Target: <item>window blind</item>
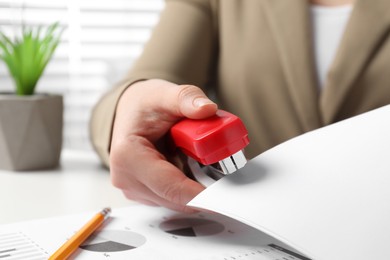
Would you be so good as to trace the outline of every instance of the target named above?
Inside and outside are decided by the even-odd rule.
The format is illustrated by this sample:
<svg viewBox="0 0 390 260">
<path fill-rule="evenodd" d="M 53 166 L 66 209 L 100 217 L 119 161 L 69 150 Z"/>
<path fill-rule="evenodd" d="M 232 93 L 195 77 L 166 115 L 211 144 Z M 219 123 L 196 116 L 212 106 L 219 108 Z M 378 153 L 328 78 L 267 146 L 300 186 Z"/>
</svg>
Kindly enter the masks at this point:
<svg viewBox="0 0 390 260">
<path fill-rule="evenodd" d="M 0 30 L 11 37 L 20 34 L 23 25 L 32 26 L 46 26 L 58 20 L 65 29 L 58 47 L 37 86 L 36 93 L 55 93 L 64 95 L 64 147 L 76 149 L 90 149 L 88 125 L 92 108 L 103 93 L 123 77 L 134 61 L 140 54 L 145 43 L 149 39 L 151 30 L 158 21 L 159 15 L 164 6 L 163 0 L 112 0 L 108 1 L 72 0 L 0 0 Z M 13 83 L 4 62 L 0 62 L 0 92 L 9 91 L 14 91 Z"/>
</svg>

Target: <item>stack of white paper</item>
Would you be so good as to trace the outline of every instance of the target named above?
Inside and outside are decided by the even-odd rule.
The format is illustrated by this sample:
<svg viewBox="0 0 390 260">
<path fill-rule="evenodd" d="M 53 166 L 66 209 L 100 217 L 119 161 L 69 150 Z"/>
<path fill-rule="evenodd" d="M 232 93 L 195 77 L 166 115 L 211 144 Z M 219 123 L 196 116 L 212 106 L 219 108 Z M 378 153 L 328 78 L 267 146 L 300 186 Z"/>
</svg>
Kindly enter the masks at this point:
<svg viewBox="0 0 390 260">
<path fill-rule="evenodd" d="M 390 252 L 387 248 L 390 243 L 390 105 L 382 108 L 300 136 L 278 146 L 253 159 L 241 170 L 220 180 L 208 188 L 192 201 L 189 205 L 218 212 L 248 224 L 277 238 L 315 259 L 322 260 L 386 260 L 390 259 Z"/>
</svg>

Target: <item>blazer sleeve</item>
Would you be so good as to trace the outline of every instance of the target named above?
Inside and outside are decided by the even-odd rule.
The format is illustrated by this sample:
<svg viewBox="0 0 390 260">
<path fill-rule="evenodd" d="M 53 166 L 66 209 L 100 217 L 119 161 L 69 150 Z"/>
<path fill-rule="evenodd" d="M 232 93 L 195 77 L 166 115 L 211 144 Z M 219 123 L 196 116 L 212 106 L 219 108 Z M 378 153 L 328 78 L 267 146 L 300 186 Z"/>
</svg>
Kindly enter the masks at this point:
<svg viewBox="0 0 390 260">
<path fill-rule="evenodd" d="M 109 155 L 111 136 L 115 115 L 116 106 L 121 95 L 130 85 L 138 81 L 155 78 L 162 79 L 179 84 L 192 84 L 204 88 L 209 78 L 212 69 L 212 65 L 215 60 L 215 31 L 213 27 L 214 23 L 212 20 L 212 11 L 207 0 L 167 0 L 165 8 L 161 14 L 159 23 L 155 28 L 149 41 L 145 46 L 142 54 L 123 81 L 104 95 L 93 109 L 90 124 L 90 135 L 93 146 L 105 166 L 109 167 Z"/>
</svg>

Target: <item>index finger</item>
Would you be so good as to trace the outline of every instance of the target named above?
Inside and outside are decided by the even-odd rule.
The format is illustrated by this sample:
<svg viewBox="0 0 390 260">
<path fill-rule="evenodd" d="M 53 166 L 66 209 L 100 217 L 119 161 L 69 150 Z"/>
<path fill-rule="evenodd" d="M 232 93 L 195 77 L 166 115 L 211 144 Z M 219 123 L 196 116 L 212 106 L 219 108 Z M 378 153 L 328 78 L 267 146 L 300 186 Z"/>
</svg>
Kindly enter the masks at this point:
<svg viewBox="0 0 390 260">
<path fill-rule="evenodd" d="M 143 198 L 162 206 L 181 211 L 190 211 L 185 205 L 205 188 L 202 185 L 190 179 L 174 165 L 167 161 L 165 157 L 155 149 L 154 145 L 148 140 L 144 138 L 135 136 L 132 138 L 128 138 L 127 142 L 122 144 L 121 149 L 113 151 L 112 155 L 118 155 L 113 157 L 111 170 L 118 176 L 117 181 L 120 181 L 121 188 L 130 192 L 137 193 L 139 198 Z M 130 185 L 135 182 L 129 180 L 135 180 L 145 187 L 142 191 L 138 186 Z"/>
</svg>

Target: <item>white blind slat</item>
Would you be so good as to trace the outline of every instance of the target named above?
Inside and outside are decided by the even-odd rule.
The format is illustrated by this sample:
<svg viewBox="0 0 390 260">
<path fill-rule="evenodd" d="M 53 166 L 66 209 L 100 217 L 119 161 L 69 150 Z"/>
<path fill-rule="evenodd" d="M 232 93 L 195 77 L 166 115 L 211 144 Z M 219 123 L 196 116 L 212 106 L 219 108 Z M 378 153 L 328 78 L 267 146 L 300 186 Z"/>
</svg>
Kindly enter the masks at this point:
<svg viewBox="0 0 390 260">
<path fill-rule="evenodd" d="M 48 25 L 58 20 L 65 29 L 61 39 L 61 42 L 38 84 L 37 92 L 59 93 L 64 95 L 65 110 L 64 115 L 64 146 L 70 148 L 90 149 L 88 124 L 92 107 L 99 99 L 102 94 L 122 77 L 142 51 L 143 46 L 150 36 L 152 27 L 158 22 L 160 12 L 164 6 L 164 0 L 112 0 L 108 1 L 74 0 L 0 0 L 0 30 L 11 38 L 20 34 L 23 25 L 35 26 L 40 25 Z M 0 66 L 0 91 L 14 91 L 13 83 L 6 67 L 1 61 Z"/>
</svg>

